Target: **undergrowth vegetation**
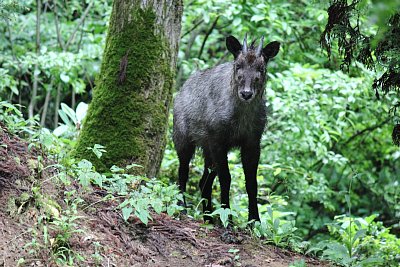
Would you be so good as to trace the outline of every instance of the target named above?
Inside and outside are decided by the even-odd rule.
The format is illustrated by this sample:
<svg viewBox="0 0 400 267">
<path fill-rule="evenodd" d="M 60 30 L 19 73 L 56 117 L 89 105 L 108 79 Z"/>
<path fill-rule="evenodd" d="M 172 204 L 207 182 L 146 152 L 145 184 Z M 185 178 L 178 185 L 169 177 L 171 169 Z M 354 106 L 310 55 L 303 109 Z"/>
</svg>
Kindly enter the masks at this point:
<svg viewBox="0 0 400 267">
<path fill-rule="evenodd" d="M 319 37 L 328 18 L 326 11 L 328 3 L 300 1 L 214 1 L 195 0 L 185 7 L 177 80 L 177 88 L 194 70 L 206 68 L 230 59 L 224 46 L 224 37 L 230 34 L 241 35 L 248 31 L 255 38 L 265 34 L 267 41 L 277 40 L 283 44 L 282 53 L 270 65 L 266 93 L 268 108 L 268 126 L 262 140 L 262 151 L 258 174 L 260 222 L 247 222 L 247 196 L 239 151 L 229 153 L 229 163 L 232 176 L 231 195 L 231 209 L 222 209 L 217 200 L 213 205 L 217 208 L 211 215 L 219 220 L 218 224 L 236 231 L 246 231 L 260 241 L 304 253 L 319 256 L 343 266 L 399 266 L 400 258 L 400 178 L 399 149 L 392 144 L 391 133 L 396 117 L 389 117 L 389 108 L 397 103 L 396 95 L 390 93 L 377 100 L 371 85 L 377 73 L 367 69 L 360 63 L 353 63 L 347 73 L 338 70 L 340 63 L 336 60 L 328 61 L 326 52 L 319 48 Z M 5 34 L 0 35 L 0 121 L 11 132 L 28 140 L 30 149 L 43 151 L 32 164 L 36 170 L 28 192 L 11 199 L 8 204 L 10 214 L 19 215 L 32 208 L 39 214 L 30 231 L 32 238 L 26 247 L 32 255 L 48 258 L 60 266 L 74 266 L 87 260 L 70 246 L 75 237 L 83 232 L 78 223 L 81 211 L 93 208 L 84 199 L 83 194 L 96 190 L 104 192 L 103 201 L 111 200 L 118 203 L 118 211 L 125 221 L 139 220 L 146 225 L 153 219 L 152 214 L 164 213 L 179 219 L 182 212 L 197 220 L 202 220 L 201 199 L 198 184 L 203 171 L 203 160 L 199 154 L 193 159 L 186 198 L 188 206 L 185 210 L 178 204 L 182 199 L 176 184 L 178 161 L 173 146 L 169 126 L 168 141 L 160 175 L 155 179 L 132 174 L 138 165 L 114 166 L 108 171 L 99 173 L 89 160 L 77 161 L 70 156 L 87 110 L 87 106 L 99 67 L 111 5 L 111 1 L 95 1 L 91 3 L 72 0 L 67 6 L 56 0 L 58 10 L 45 1 L 42 23 L 42 43 L 39 52 L 34 53 L 35 1 L 0 1 L 0 28 Z M 50 183 L 63 191 L 63 203 L 56 203 L 51 196 L 41 194 L 43 183 Z M 103 157 L 109 148 L 98 144 L 88 148 L 97 158 Z M 368 23 L 366 10 L 360 26 L 371 32 L 379 31 L 377 27 Z M 95 262 L 101 261 L 101 244 L 96 244 L 90 259 Z M 93 5 L 82 23 L 76 21 L 89 5 Z M 213 190 L 213 199 L 219 199 L 219 185 L 216 181 Z M 63 30 L 57 32 L 53 24 L 56 19 Z M 297 261 L 290 266 L 305 266 L 305 262 Z M 43 180 L 43 172 L 52 173 Z M 331 58 L 338 55 L 333 48 Z M 20 259 L 21 266 L 26 259 Z M 209 228 L 214 225 L 202 225 Z"/>
</svg>

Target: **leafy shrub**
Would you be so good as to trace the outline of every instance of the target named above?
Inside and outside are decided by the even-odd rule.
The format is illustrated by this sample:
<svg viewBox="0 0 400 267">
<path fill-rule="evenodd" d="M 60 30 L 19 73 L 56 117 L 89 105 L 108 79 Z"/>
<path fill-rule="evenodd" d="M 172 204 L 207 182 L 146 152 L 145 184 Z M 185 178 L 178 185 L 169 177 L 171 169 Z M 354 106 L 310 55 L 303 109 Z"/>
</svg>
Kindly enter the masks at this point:
<svg viewBox="0 0 400 267">
<path fill-rule="evenodd" d="M 101 174 L 96 172 L 92 163 L 87 160 L 83 159 L 73 166 L 72 172 L 80 184 L 87 189 L 93 184 L 100 187 L 108 192 L 106 199 L 114 198 L 115 194 L 119 198 L 125 199 L 119 206 L 122 212 L 122 217 L 127 221 L 131 215 L 135 215 L 143 223 L 147 225 L 151 218 L 151 211 L 158 213 L 165 212 L 171 216 L 178 214 L 183 208 L 177 203 L 184 200 L 176 184 L 167 185 L 156 179 L 150 179 L 142 176 L 129 174 L 129 169 L 141 167 L 137 165 L 130 165 L 125 168 L 120 168 L 114 165 L 110 169 L 111 173 Z M 99 157 L 106 152 L 101 145 L 96 144 L 93 148 L 87 148 L 94 152 Z"/>
<path fill-rule="evenodd" d="M 308 251 L 323 250 L 322 256 L 328 259 L 332 260 L 345 266 L 398 266 L 400 259 L 400 239 L 389 232 L 389 229 L 383 226 L 382 222 L 373 222 L 377 215 L 372 215 L 365 218 L 351 218 L 344 215 L 335 216 L 334 222 L 328 225 L 328 228 L 331 236 L 331 240 L 321 242 Z"/>
<path fill-rule="evenodd" d="M 255 222 L 253 232 L 257 238 L 263 237 L 266 238 L 267 242 L 272 242 L 274 245 L 287 247 L 298 240 L 298 237 L 294 234 L 297 229 L 295 226 L 295 221 L 291 220 L 285 219 L 288 215 L 294 215 L 291 213 L 285 212 L 281 212 L 274 210 L 269 206 L 267 206 L 267 214 L 261 217 L 261 222 Z"/>
</svg>

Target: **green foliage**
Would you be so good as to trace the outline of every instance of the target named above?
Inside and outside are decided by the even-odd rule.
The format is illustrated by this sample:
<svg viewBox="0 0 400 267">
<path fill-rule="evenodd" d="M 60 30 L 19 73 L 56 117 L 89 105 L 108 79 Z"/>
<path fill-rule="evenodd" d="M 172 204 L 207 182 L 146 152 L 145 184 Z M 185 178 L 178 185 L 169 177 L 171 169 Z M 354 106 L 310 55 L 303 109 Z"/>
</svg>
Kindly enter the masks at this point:
<svg viewBox="0 0 400 267">
<path fill-rule="evenodd" d="M 375 91 L 377 99 L 380 99 L 379 89 L 385 96 L 391 91 L 396 93 L 398 99 L 400 90 L 400 45 L 398 41 L 400 38 L 399 26 L 400 27 L 400 1 L 380 1 L 379 4 L 369 0 L 356 0 L 350 2 L 346 0 L 334 0 L 331 4 L 328 10 L 329 18 L 320 40 L 321 44 L 327 51 L 330 57 L 333 40 L 337 40 L 339 53 L 344 58 L 340 68 L 348 70 L 354 60 L 356 60 L 363 63 L 368 68 L 374 70 L 378 70 L 379 77 L 375 78 L 372 86 Z M 365 29 L 362 25 L 372 18 L 378 21 L 378 30 Z M 394 143 L 400 146 L 400 138 L 396 138 L 400 133 L 399 127 L 395 127 L 392 134 Z M 396 111 L 400 106 L 400 102 L 397 101 L 392 107 L 393 115 L 396 115 Z M 360 20 L 361 14 L 365 14 Z"/>
<path fill-rule="evenodd" d="M 35 207 L 40 215 L 37 218 L 37 222 L 28 230 L 32 235 L 32 240 L 23 247 L 27 250 L 29 255 L 46 258 L 46 260 L 55 262 L 59 266 L 74 266 L 85 259 L 79 253 L 72 248 L 71 243 L 71 238 L 84 232 L 79 228 L 79 224 L 78 207 L 84 200 L 72 197 L 77 191 L 69 191 L 65 192 L 65 205 L 66 209 L 62 210 L 57 203 L 40 193 L 41 190 L 40 185 L 32 187 L 31 194 L 22 194 L 19 201 L 20 205 L 18 209 L 18 214 L 21 214 L 31 207 Z M 26 259 L 20 259 L 21 265 Z"/>
<path fill-rule="evenodd" d="M 266 38 L 266 42 L 280 41 L 282 46 L 279 56 L 269 65 L 273 68 L 280 64 L 282 59 L 289 59 L 293 61 L 301 61 L 305 59 L 311 63 L 324 63 L 324 55 L 314 52 L 319 49 L 314 37 L 322 31 L 326 17 L 325 5 L 316 2 L 311 5 L 304 1 L 294 1 L 290 2 L 284 1 L 233 1 L 229 2 L 217 0 L 209 1 L 197 0 L 190 2 L 190 8 L 186 8 L 182 19 L 183 25 L 178 66 L 177 84 L 179 88 L 192 71 L 199 69 L 205 69 L 223 61 L 232 60 L 231 55 L 227 53 L 225 46 L 225 37 L 231 34 L 242 40 L 245 33 L 249 33 L 249 39 L 260 38 L 263 34 Z"/>
<path fill-rule="evenodd" d="M 167 186 L 155 180 L 150 180 L 145 184 L 134 190 L 127 192 L 125 200 L 119 206 L 122 210 L 122 216 L 127 222 L 131 215 L 135 215 L 140 221 L 146 225 L 148 224 L 149 219 L 152 220 L 150 211 L 153 210 L 159 214 L 165 211 L 170 216 L 178 215 L 183 208 L 178 205 L 178 201 L 182 201 L 183 199 L 181 195 L 179 195 L 179 191 L 176 185 Z"/>
<path fill-rule="evenodd" d="M 324 249 L 322 256 L 328 259 L 332 260 L 345 266 L 397 266 L 400 258 L 400 239 L 396 238 L 395 235 L 389 233 L 389 229 L 383 226 L 381 222 L 373 222 L 377 215 L 372 215 L 365 218 L 351 218 L 344 215 L 336 216 L 334 222 L 328 226 L 329 231 L 332 239 L 328 241 L 322 241 L 309 251 Z"/>
<path fill-rule="evenodd" d="M 12 19 L 16 12 L 17 13 L 18 13 L 22 11 L 26 8 L 25 6 L 27 1 L 5 0 L 0 0 L 0 19 Z"/>
<path fill-rule="evenodd" d="M 335 212 L 343 213 L 346 209 L 346 203 L 343 196 L 349 185 L 349 177 L 353 176 L 354 168 L 360 174 L 354 184 L 355 194 L 351 195 L 353 206 L 358 212 L 369 209 L 364 215 L 379 210 L 393 217 L 398 211 L 398 192 L 392 188 L 396 183 L 395 176 L 388 174 L 398 172 L 398 164 L 388 164 L 387 159 L 397 160 L 398 152 L 388 141 L 378 137 L 389 133 L 388 120 L 381 116 L 387 112 L 387 106 L 380 104 L 368 105 L 368 99 L 372 97 L 367 78 L 351 78 L 341 72 L 333 73 L 331 71 L 296 65 L 283 72 L 275 74 L 270 81 L 271 89 L 266 91 L 273 110 L 269 125 L 263 141 L 268 153 L 263 153 L 261 162 L 269 162 L 260 166 L 260 176 L 271 177 L 260 182 L 267 188 L 272 188 L 272 193 L 289 196 L 289 210 L 300 210 L 297 220 L 302 229 L 302 220 L 307 224 L 310 218 L 318 217 L 320 221 L 314 221 L 313 227 L 322 227 Z M 277 173 L 278 167 L 282 170 L 278 175 L 272 175 Z M 387 197 L 381 198 L 385 190 Z M 357 149 L 362 144 L 363 150 Z M 382 207 L 381 202 L 388 203 Z M 286 144 L 282 147 L 281 140 Z M 358 133 L 365 132 L 365 136 Z"/>
<path fill-rule="evenodd" d="M 58 112 L 60 117 L 64 123 L 54 129 L 53 133 L 57 136 L 62 136 L 62 137 L 75 139 L 77 136 L 83 120 L 86 115 L 88 106 L 85 102 L 80 102 L 77 106 L 75 111 L 65 104 L 61 102 L 61 108 Z"/>
<path fill-rule="evenodd" d="M 233 256 L 233 261 L 236 262 L 238 262 L 240 258 L 240 253 L 239 255 L 240 250 L 238 249 L 229 249 L 228 252 L 233 254 L 234 258 Z M 240 266 L 240 263 L 237 264 Z"/>
<path fill-rule="evenodd" d="M 102 157 L 103 153 L 107 152 L 106 151 L 104 146 L 97 144 L 95 144 L 93 148 L 89 147 L 87 149 L 92 151 L 96 156 L 96 157 L 100 159 Z"/>
<path fill-rule="evenodd" d="M 70 248 L 70 239 L 75 235 L 83 232 L 83 230 L 79 229 L 79 226 L 77 222 L 80 218 L 77 214 L 78 212 L 77 207 L 79 203 L 84 202 L 80 198 L 76 199 L 70 204 L 67 197 L 66 202 L 68 209 L 62 214 L 57 218 L 51 222 L 51 226 L 52 230 L 56 233 L 54 239 L 47 241 L 45 236 L 45 244 L 50 241 L 52 248 L 52 252 L 56 259 L 55 261 L 61 266 L 66 263 L 73 266 L 76 260 L 80 261 L 84 258 Z M 67 193 L 70 195 L 76 193 L 72 191 Z"/>
<path fill-rule="evenodd" d="M 0 35 L 0 99 L 6 99 L 27 107 L 32 104 L 34 114 L 40 114 L 40 123 L 53 128 L 57 127 L 59 104 L 63 102 L 70 103 L 75 109 L 75 103 L 82 99 L 88 99 L 86 88 L 92 88 L 95 75 L 97 75 L 100 68 L 100 60 L 104 44 L 106 24 L 111 10 L 111 1 L 95 1 L 91 4 L 87 1 L 80 1 L 74 0 L 66 2 L 58 1 L 42 1 L 40 20 L 36 20 L 37 12 L 36 1 L 28 0 L 21 1 L 3 0 L 0 3 L 0 29 L 4 34 Z M 36 26 L 39 26 L 40 31 L 39 50 L 36 46 Z M 37 94 L 35 98 L 32 93 L 37 81 Z M 86 7 L 88 11 L 87 16 L 83 16 Z M 27 110 L 22 111 L 27 115 Z"/>
<path fill-rule="evenodd" d="M 238 215 L 235 211 L 227 208 L 221 208 L 217 209 L 210 214 L 211 217 L 214 216 L 218 215 L 222 223 L 225 228 L 228 227 L 229 220 L 229 216 L 233 216 L 237 217 Z"/>
<path fill-rule="evenodd" d="M 21 111 L 20 112 L 21 107 L 18 105 L 14 105 L 6 101 L 0 101 L 0 121 L 7 125 L 8 129 L 11 133 L 18 134 L 22 136 L 33 133 L 33 127 L 36 123 L 34 119 L 29 120 L 25 120 Z"/>
<path fill-rule="evenodd" d="M 288 266 L 290 267 L 307 267 L 307 266 L 304 260 L 298 260 L 300 261 L 295 261 Z"/>
<path fill-rule="evenodd" d="M 253 232 L 257 238 L 264 237 L 267 239 L 267 242 L 271 242 L 277 246 L 288 246 L 295 241 L 296 237 L 294 233 L 297 229 L 295 226 L 295 220 L 286 220 L 283 218 L 293 214 L 288 213 L 275 211 L 269 206 L 267 206 L 267 216 L 262 216 L 261 222 L 255 222 Z"/>
<path fill-rule="evenodd" d="M 103 174 L 96 172 L 94 166 L 90 161 L 83 159 L 73 166 L 73 170 L 74 176 L 84 189 L 89 190 L 89 187 L 93 184 L 105 190 L 110 194 L 104 199 L 113 199 L 116 194 L 116 198 L 124 200 L 118 205 L 122 212 L 122 216 L 126 222 L 132 214 L 136 216 L 140 221 L 146 225 L 152 219 L 151 212 L 153 211 L 158 214 L 165 212 L 170 216 L 178 215 L 184 208 L 179 206 L 178 202 L 183 200 L 182 196 L 175 184 L 167 185 L 155 179 L 151 179 L 141 176 L 129 174 L 132 169 L 142 167 L 138 165 L 131 165 L 124 168 L 120 168 L 114 165 L 110 169 L 110 173 Z M 105 151 L 101 145 L 96 144 L 91 150 L 100 158 Z"/>
</svg>

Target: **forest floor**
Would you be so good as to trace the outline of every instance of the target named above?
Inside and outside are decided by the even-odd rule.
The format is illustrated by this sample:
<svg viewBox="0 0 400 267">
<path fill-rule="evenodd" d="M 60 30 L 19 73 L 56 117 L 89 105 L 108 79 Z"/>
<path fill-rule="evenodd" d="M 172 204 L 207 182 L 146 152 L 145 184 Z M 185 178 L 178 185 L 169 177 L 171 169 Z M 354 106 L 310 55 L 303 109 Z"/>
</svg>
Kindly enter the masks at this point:
<svg viewBox="0 0 400 267">
<path fill-rule="evenodd" d="M 0 124 L 0 208 L 0 266 L 58 266 L 64 266 L 68 258 L 73 258 L 75 263 L 69 266 L 212 266 L 262 266 L 279 267 L 288 266 L 296 261 L 304 261 L 307 266 L 330 266 L 326 263 L 283 249 L 261 243 L 243 232 L 233 232 L 217 227 L 211 229 L 203 227 L 201 222 L 183 216 L 179 221 L 164 214 L 152 214 L 153 220 L 146 226 L 133 218 L 126 224 L 117 208 L 118 202 L 104 199 L 104 193 L 100 190 L 89 192 L 80 192 L 79 184 L 71 184 L 68 189 L 54 184 L 50 167 L 40 175 L 35 174 L 39 152 L 34 150 L 28 151 L 28 144 L 19 138 L 10 136 L 5 128 Z M 70 191 L 75 189 L 84 201 L 67 217 L 60 216 L 68 209 L 65 199 L 64 191 Z M 62 236 L 68 236 L 67 242 L 62 243 Z M 235 238 L 224 238 L 228 235 Z M 65 222 L 60 227 L 60 221 Z"/>
</svg>

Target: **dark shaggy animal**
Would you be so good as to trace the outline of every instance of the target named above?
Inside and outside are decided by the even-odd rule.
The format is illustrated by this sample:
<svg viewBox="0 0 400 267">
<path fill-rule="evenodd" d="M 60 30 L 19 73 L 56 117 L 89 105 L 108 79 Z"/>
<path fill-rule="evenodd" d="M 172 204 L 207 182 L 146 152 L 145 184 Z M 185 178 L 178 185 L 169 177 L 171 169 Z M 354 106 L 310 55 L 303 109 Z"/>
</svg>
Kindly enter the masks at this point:
<svg viewBox="0 0 400 267">
<path fill-rule="evenodd" d="M 263 36 L 257 48 L 252 43 L 249 47 L 245 38 L 242 46 L 234 36 L 226 37 L 226 47 L 234 56 L 234 61 L 219 65 L 213 68 L 195 73 L 191 75 L 175 98 L 174 107 L 174 114 L 173 139 L 180 163 L 179 170 L 179 187 L 181 192 L 185 192 L 188 179 L 189 163 L 197 146 L 202 149 L 204 157 L 204 172 L 200 182 L 201 196 L 208 201 L 203 207 L 205 213 L 212 211 L 211 199 L 212 185 L 217 174 L 219 178 L 221 189 L 221 203 L 225 208 L 229 208 L 229 196 L 231 177 L 228 167 L 227 155 L 228 151 L 235 147 L 240 148 L 242 161 L 246 182 L 246 188 L 249 199 L 249 220 L 259 220 L 259 216 L 257 204 L 257 183 L 256 179 L 260 153 L 260 141 L 266 122 L 266 111 L 264 93 L 266 78 L 266 65 L 271 58 L 275 57 L 279 50 L 280 44 L 276 42 L 271 42 L 263 48 Z"/>
</svg>

